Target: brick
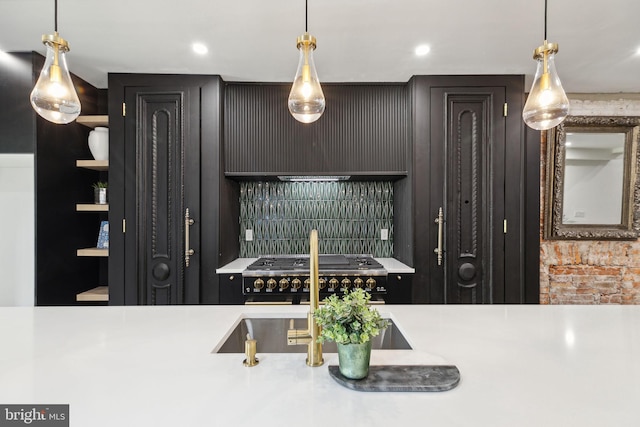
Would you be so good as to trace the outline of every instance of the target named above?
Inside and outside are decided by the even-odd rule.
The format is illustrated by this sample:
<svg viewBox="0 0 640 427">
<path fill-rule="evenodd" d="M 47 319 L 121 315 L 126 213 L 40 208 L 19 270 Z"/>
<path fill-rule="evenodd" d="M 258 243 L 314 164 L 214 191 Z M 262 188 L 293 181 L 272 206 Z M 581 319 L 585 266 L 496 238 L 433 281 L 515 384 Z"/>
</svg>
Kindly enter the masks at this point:
<svg viewBox="0 0 640 427">
<path fill-rule="evenodd" d="M 640 304 L 640 294 L 636 294 L 634 295 L 622 295 L 622 304 Z"/>
<path fill-rule="evenodd" d="M 600 303 L 603 304 L 621 304 L 622 302 L 622 296 L 620 295 L 611 295 L 609 296 L 602 296 L 600 299 Z"/>
<path fill-rule="evenodd" d="M 562 296 L 554 297 L 552 294 L 551 299 L 551 304 L 597 304 L 597 301 L 595 297 L 590 295 L 574 295 L 570 297 L 560 297 Z"/>
<path fill-rule="evenodd" d="M 547 280 L 551 283 L 556 283 L 571 282 L 574 280 L 574 276 L 570 275 L 556 274 L 552 274 L 554 275 L 549 275 L 549 280 Z"/>
<path fill-rule="evenodd" d="M 550 291 L 556 289 L 558 290 L 570 288 L 568 289 L 575 289 L 576 287 L 575 283 L 571 281 L 564 281 L 558 282 L 554 281 L 550 281 L 549 285 L 549 289 Z"/>
</svg>

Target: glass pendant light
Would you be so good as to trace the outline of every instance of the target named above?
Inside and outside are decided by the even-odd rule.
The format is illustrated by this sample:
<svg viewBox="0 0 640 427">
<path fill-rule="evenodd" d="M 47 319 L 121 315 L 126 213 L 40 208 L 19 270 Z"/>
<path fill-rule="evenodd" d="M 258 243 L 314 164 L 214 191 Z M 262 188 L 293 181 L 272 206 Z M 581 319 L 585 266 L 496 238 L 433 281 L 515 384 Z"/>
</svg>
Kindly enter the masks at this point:
<svg viewBox="0 0 640 427">
<path fill-rule="evenodd" d="M 558 44 L 547 42 L 547 0 L 545 0 L 544 39 L 543 45 L 535 49 L 533 57 L 537 62 L 537 68 L 533 84 L 523 110 L 523 120 L 530 127 L 537 130 L 547 130 L 558 125 L 565 119 L 569 112 L 569 101 L 559 79 L 554 62 L 555 55 L 558 51 Z"/>
<path fill-rule="evenodd" d="M 319 119 L 325 109 L 325 99 L 317 74 L 313 58 L 313 51 L 316 47 L 316 39 L 307 32 L 307 1 L 305 1 L 305 33 L 297 38 L 297 47 L 300 53 L 298 66 L 294 80 L 288 100 L 288 107 L 290 112 L 295 119 L 303 123 L 311 123 Z"/>
<path fill-rule="evenodd" d="M 70 76 L 66 61 L 65 54 L 69 49 L 67 41 L 61 38 L 57 31 L 57 0 L 55 0 L 55 30 L 53 35 L 42 35 L 42 41 L 47 49 L 46 59 L 40 75 L 30 96 L 31 105 L 37 113 L 45 119 L 56 124 L 68 124 L 77 118 L 81 111 L 81 105 Z"/>
</svg>

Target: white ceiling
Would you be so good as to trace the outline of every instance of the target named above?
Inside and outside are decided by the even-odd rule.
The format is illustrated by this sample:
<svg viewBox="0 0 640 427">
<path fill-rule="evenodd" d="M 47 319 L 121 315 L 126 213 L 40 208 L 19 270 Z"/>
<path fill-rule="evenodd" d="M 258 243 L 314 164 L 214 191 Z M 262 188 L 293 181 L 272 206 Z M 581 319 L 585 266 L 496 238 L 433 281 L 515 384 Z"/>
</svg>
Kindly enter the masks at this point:
<svg viewBox="0 0 640 427">
<path fill-rule="evenodd" d="M 218 74 L 228 81 L 288 82 L 292 80 L 297 64 L 296 37 L 304 32 L 304 0 L 59 0 L 59 34 L 71 44 L 68 62 L 72 71 L 98 87 L 107 88 L 107 72 Z M 412 75 L 467 74 L 526 74 L 527 91 L 535 72 L 533 50 L 543 42 L 544 0 L 309 0 L 309 32 L 318 39 L 315 61 L 320 80 L 326 82 L 406 82 Z M 548 39 L 561 45 L 555 64 L 566 91 L 574 93 L 640 92 L 640 0 L 549 0 Z M 53 33 L 54 0 L 0 0 L 0 50 L 45 52 L 40 35 Z M 194 40 L 207 44 L 210 52 L 204 57 L 195 55 L 190 48 Z M 416 45 L 427 43 L 432 49 L 426 57 L 418 58 L 412 53 Z"/>
</svg>

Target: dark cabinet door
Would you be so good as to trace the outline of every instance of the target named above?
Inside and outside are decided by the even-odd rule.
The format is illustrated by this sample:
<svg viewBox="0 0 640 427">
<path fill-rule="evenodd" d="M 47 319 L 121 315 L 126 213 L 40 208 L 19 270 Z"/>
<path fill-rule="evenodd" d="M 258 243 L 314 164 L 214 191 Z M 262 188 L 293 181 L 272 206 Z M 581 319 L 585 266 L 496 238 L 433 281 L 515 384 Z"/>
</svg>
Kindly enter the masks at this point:
<svg viewBox="0 0 640 427">
<path fill-rule="evenodd" d="M 505 131 L 503 109 L 506 98 L 505 87 L 486 87 L 482 88 L 434 88 L 431 92 L 432 97 L 443 102 L 444 108 L 432 110 L 433 123 L 443 123 L 445 126 L 432 126 L 431 171 L 431 203 L 434 220 L 430 234 L 433 248 L 442 251 L 440 255 L 434 252 L 435 263 L 432 276 L 436 283 L 443 283 L 445 302 L 472 303 L 493 303 L 492 291 L 499 293 L 504 286 L 504 235 L 503 231 L 504 211 L 504 165 Z M 442 222 L 435 223 L 442 207 Z"/>
<path fill-rule="evenodd" d="M 218 247 L 217 242 L 219 179 L 218 145 L 219 121 L 216 102 L 219 98 L 218 78 L 211 76 L 110 75 L 110 122 L 111 126 L 110 177 L 111 198 L 110 203 L 111 240 L 110 289 L 114 294 L 113 303 L 130 305 L 194 304 L 202 302 L 202 294 L 209 294 L 217 284 Z M 204 155 L 208 166 L 202 167 Z"/>
<path fill-rule="evenodd" d="M 417 84 L 416 127 L 416 275 L 422 285 L 414 291 L 415 302 L 458 303 L 509 303 L 525 302 L 525 252 L 538 250 L 537 242 L 526 241 L 523 237 L 526 229 L 524 208 L 527 195 L 525 191 L 526 163 L 521 115 L 522 97 L 521 78 L 475 77 L 428 79 Z M 538 227 L 539 220 L 529 217 L 530 227 Z M 528 160 L 534 168 L 539 162 L 538 158 Z"/>
<path fill-rule="evenodd" d="M 387 279 L 387 294 L 384 299 L 387 304 L 410 304 L 412 296 L 412 285 L 413 275 L 408 273 L 398 274 L 400 273 L 389 273 Z"/>
<path fill-rule="evenodd" d="M 229 275 L 220 275 L 219 279 L 220 287 L 220 295 L 219 300 L 220 304 L 229 304 L 237 305 L 245 303 L 242 291 L 242 278 L 240 274 L 233 274 Z"/>
<path fill-rule="evenodd" d="M 125 200 L 125 212 L 129 223 L 126 238 L 126 247 L 134 249 L 126 270 L 128 281 L 138 283 L 138 301 L 142 304 L 178 304 L 198 301 L 199 237 L 198 229 L 200 220 L 199 198 L 200 190 L 199 172 L 200 168 L 199 149 L 199 95 L 193 88 L 170 88 L 128 87 L 125 91 L 125 102 L 129 109 L 125 122 L 125 139 L 129 162 L 125 177 L 125 188 L 131 189 L 134 196 Z M 186 251 L 194 251 L 190 256 Z"/>
</svg>

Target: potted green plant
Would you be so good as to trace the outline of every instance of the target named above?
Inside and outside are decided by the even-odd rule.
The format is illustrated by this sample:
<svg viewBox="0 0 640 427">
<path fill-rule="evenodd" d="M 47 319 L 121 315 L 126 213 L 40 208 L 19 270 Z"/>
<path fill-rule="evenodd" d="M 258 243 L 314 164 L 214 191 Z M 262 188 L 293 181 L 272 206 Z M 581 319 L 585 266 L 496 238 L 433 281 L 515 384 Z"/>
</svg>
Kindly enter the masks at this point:
<svg viewBox="0 0 640 427">
<path fill-rule="evenodd" d="M 379 312 L 369 304 L 371 295 L 362 289 L 358 288 L 350 292 L 346 291 L 341 298 L 334 294 L 323 300 L 325 304 L 314 312 L 314 317 L 321 330 L 318 342 L 335 341 L 338 349 L 339 367 L 340 373 L 347 378 L 356 379 L 365 378 L 368 374 L 371 350 L 371 339 L 376 336 L 389 325 L 388 320 L 381 318 Z"/>
<path fill-rule="evenodd" d="M 98 181 L 91 186 L 94 188 L 94 202 L 97 204 L 107 204 L 108 200 L 107 195 L 107 191 L 108 183 L 103 181 Z"/>
</svg>

